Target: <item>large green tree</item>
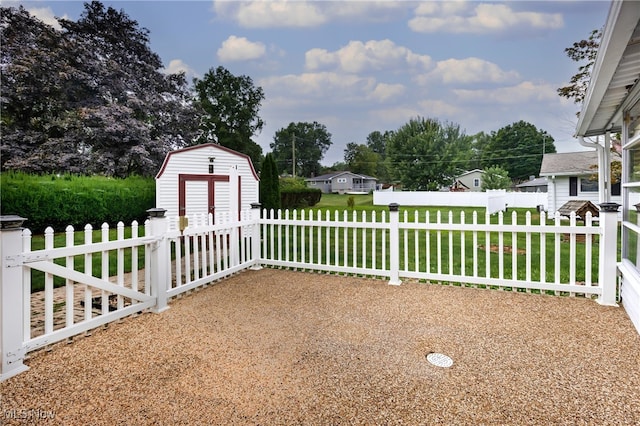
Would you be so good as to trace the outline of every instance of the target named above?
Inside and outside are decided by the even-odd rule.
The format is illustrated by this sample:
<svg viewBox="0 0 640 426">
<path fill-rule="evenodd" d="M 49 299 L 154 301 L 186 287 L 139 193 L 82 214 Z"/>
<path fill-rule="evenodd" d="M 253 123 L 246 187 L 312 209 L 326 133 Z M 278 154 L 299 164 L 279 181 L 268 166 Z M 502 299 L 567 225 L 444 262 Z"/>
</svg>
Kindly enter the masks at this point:
<svg viewBox="0 0 640 426">
<path fill-rule="evenodd" d="M 62 30 L 56 30 L 33 17 L 23 8 L 2 8 L 0 31 L 3 43 L 2 54 L 2 168 L 38 172 L 96 173 L 123 177 L 132 174 L 152 175 L 156 173 L 167 152 L 184 145 L 194 137 L 198 118 L 189 101 L 191 96 L 183 75 L 164 75 L 159 57 L 150 49 L 148 31 L 121 11 L 105 7 L 98 1 L 87 3 L 78 21 L 59 19 Z"/>
<path fill-rule="evenodd" d="M 318 175 L 321 170 L 320 161 L 332 143 L 330 134 L 325 126 L 316 122 L 311 123 L 307 122 L 292 122 L 286 128 L 282 128 L 276 132 L 273 141 L 270 146 L 273 151 L 274 158 L 280 170 L 292 175 L 308 177 L 314 175 Z M 295 174 L 294 171 L 294 154 L 295 156 Z"/>
<path fill-rule="evenodd" d="M 456 123 L 442 123 L 435 119 L 418 117 L 411 120 L 389 136 L 387 143 L 387 161 L 389 169 L 395 179 L 399 180 L 407 190 L 436 190 L 445 185 L 449 185 L 456 174 L 463 170 L 459 166 L 459 152 L 469 144 L 469 139 Z"/>
<path fill-rule="evenodd" d="M 543 153 L 556 153 L 554 139 L 546 132 L 538 129 L 531 123 L 519 121 L 491 133 L 491 137 L 484 147 L 481 155 L 483 168 L 494 166 L 499 166 L 508 172 L 510 177 L 515 180 L 524 180 L 539 174 Z"/>
<path fill-rule="evenodd" d="M 372 150 L 368 145 L 358 144 L 352 142 L 347 144 L 345 151 L 345 161 L 348 166 L 348 170 L 354 173 L 374 176 L 377 174 L 378 166 L 382 161 L 380 155 Z"/>
<path fill-rule="evenodd" d="M 197 143 L 214 142 L 237 151 L 248 155 L 252 160 L 255 166 L 259 167 L 262 153 L 261 147 L 253 141 L 252 137 L 260 132 L 265 124 L 259 115 L 259 110 L 264 97 L 264 93 L 261 87 L 254 86 L 252 79 L 247 76 L 235 76 L 223 66 L 211 69 L 200 79 L 194 79 L 194 85 L 196 93 L 198 106 L 205 112 L 200 124 L 200 136 Z"/>
</svg>

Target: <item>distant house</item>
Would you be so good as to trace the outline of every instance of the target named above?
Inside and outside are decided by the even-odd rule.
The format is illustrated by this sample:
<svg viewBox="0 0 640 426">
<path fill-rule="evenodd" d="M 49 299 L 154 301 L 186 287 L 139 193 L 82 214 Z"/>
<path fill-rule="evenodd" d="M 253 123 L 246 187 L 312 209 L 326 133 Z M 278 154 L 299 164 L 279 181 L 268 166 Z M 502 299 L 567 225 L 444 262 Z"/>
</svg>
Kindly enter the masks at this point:
<svg viewBox="0 0 640 426">
<path fill-rule="evenodd" d="M 479 169 L 473 169 L 475 170 L 468 171 L 460 175 L 456 178 L 454 182 L 449 189 L 451 191 L 467 191 L 480 192 L 482 185 L 482 177 L 483 171 Z"/>
<path fill-rule="evenodd" d="M 536 178 L 532 176 L 528 181 L 516 185 L 516 189 L 521 192 L 547 192 L 548 188 L 547 177 L 540 177 Z"/>
<path fill-rule="evenodd" d="M 304 179 L 308 187 L 320 189 L 324 193 L 338 193 L 342 194 L 349 193 L 367 193 L 376 189 L 377 181 L 375 177 L 353 173 L 348 171 L 342 171 Z"/>
<path fill-rule="evenodd" d="M 598 204 L 600 197 L 598 189 L 598 179 L 594 177 L 598 171 L 598 156 L 596 151 L 584 151 L 580 152 L 544 154 L 540 172 L 540 177 L 546 177 L 548 186 L 548 211 L 553 213 L 566 203 L 575 200 L 583 200 Z M 611 186 L 612 192 L 611 201 L 620 203 L 620 183 Z M 620 155 L 612 153 L 612 161 L 620 161 Z"/>
</svg>

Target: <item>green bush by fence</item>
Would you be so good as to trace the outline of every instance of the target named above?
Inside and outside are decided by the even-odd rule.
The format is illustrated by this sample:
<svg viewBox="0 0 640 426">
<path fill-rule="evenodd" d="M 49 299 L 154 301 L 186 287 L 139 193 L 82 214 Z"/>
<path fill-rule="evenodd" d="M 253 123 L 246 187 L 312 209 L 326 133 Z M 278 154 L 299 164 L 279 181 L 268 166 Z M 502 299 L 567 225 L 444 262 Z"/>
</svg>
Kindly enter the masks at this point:
<svg viewBox="0 0 640 426">
<path fill-rule="evenodd" d="M 322 194 L 321 190 L 316 188 L 281 188 L 281 209 L 290 209 L 311 207 L 316 205 L 320 201 Z"/>
<path fill-rule="evenodd" d="M 155 182 L 153 178 L 131 177 L 124 179 L 109 178 L 101 176 L 49 175 L 34 175 L 16 172 L 1 172 L 0 177 L 0 208 L 2 215 L 16 214 L 28 219 L 24 226 L 36 233 L 42 233 L 46 227 L 51 226 L 57 232 L 63 231 L 69 224 L 78 229 L 88 224 L 98 228 L 105 222 L 113 225 L 122 220 L 127 226 L 135 219 L 142 225 L 147 216 L 146 210 L 155 206 Z"/>
</svg>

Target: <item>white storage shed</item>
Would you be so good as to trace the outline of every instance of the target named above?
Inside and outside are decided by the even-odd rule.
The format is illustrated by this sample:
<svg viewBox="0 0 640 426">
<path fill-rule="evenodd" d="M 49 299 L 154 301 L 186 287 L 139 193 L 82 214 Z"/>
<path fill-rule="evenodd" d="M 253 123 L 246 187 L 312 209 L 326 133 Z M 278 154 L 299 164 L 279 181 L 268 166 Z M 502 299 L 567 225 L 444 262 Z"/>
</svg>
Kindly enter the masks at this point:
<svg viewBox="0 0 640 426">
<path fill-rule="evenodd" d="M 156 207 L 166 209 L 166 216 L 170 217 L 221 212 L 237 212 L 251 208 L 251 203 L 257 203 L 259 199 L 259 179 L 250 158 L 246 155 L 213 143 L 208 143 L 178 150 L 168 153 L 156 178 Z"/>
</svg>

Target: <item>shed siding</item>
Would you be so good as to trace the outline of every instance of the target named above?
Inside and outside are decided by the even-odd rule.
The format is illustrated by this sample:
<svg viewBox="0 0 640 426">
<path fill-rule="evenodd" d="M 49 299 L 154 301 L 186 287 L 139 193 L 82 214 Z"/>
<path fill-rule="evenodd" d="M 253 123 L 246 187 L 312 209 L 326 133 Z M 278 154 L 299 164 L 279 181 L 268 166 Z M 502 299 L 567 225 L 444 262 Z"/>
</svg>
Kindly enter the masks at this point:
<svg viewBox="0 0 640 426">
<path fill-rule="evenodd" d="M 205 181 L 187 181 L 185 187 L 186 185 L 185 197 L 186 215 L 206 213 L 208 208 L 208 183 Z"/>
<path fill-rule="evenodd" d="M 249 159 L 241 154 L 219 147 L 213 143 L 177 151 L 167 156 L 162 169 L 156 178 L 156 207 L 167 209 L 167 216 L 178 216 L 178 175 L 183 174 L 209 174 L 209 158 L 213 156 L 214 175 L 229 175 L 232 167 L 237 167 L 238 174 L 241 178 L 241 209 L 249 209 L 252 203 L 258 202 L 259 196 L 259 184 Z M 207 182 L 187 182 L 187 197 L 188 214 L 195 213 L 207 213 L 207 198 L 206 193 L 199 199 L 202 189 L 207 186 Z M 215 196 L 216 212 L 229 210 L 229 182 L 215 182 Z M 198 196 L 190 193 L 191 188 L 196 188 Z"/>
</svg>

